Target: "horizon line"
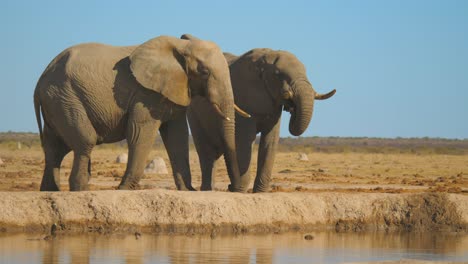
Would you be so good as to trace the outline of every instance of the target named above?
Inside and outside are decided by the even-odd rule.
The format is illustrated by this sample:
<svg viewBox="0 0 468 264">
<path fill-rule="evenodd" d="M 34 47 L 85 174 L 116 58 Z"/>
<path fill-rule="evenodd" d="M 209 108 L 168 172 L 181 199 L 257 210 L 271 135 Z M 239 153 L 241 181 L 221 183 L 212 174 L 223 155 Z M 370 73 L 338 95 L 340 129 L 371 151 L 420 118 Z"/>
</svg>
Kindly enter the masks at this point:
<svg viewBox="0 0 468 264">
<path fill-rule="evenodd" d="M 463 141 L 468 140 L 468 138 L 458 138 L 440 137 L 418 136 L 412 136 L 406 137 L 402 136 L 390 137 L 368 136 L 296 136 L 298 137 L 289 135 L 287 136 L 280 136 L 280 138 L 291 138 L 295 139 L 304 138 L 347 138 L 358 139 L 362 138 L 373 139 L 396 139 L 394 140 L 403 139 L 433 139 L 454 140 L 458 140 Z M 35 134 L 39 135 L 39 133 L 37 132 L 25 131 L 13 131 L 10 130 L 6 131 L 0 131 L 0 133 L 16 133 Z M 107 144 L 109 143 L 105 143 L 103 144 Z"/>
</svg>

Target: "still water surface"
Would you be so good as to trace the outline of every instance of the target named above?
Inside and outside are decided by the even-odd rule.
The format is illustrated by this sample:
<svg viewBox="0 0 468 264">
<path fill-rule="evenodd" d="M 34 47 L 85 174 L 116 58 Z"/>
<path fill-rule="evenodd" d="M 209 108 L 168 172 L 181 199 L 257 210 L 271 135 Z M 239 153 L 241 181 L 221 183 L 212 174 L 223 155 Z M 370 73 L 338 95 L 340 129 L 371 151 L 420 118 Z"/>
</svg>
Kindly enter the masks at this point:
<svg viewBox="0 0 468 264">
<path fill-rule="evenodd" d="M 435 233 L 415 234 L 355 233 L 311 232 L 313 240 L 304 240 L 304 234 L 296 233 L 263 235 L 219 236 L 212 238 L 206 235 L 185 236 L 181 235 L 158 235 L 144 234 L 138 239 L 133 235 L 73 235 L 59 236 L 52 240 L 43 240 L 41 235 L 27 234 L 0 234 L 0 263 L 338 263 L 411 259 L 441 261 L 452 261 L 468 263 L 468 235 L 441 234 Z"/>
</svg>

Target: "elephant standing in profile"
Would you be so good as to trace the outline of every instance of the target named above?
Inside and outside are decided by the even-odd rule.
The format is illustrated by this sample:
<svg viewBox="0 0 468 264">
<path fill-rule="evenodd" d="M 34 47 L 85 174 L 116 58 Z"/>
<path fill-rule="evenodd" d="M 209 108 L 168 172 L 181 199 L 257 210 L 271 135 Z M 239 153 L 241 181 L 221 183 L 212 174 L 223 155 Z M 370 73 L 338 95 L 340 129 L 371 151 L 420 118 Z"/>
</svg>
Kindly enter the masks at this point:
<svg viewBox="0 0 468 264">
<path fill-rule="evenodd" d="M 228 65 L 219 47 L 214 43 L 197 39 L 187 40 L 161 35 L 138 46 L 119 47 L 93 43 L 76 45 L 63 51 L 50 63 L 38 81 L 34 95 L 35 110 L 41 139 L 45 155 L 45 166 L 40 191 L 60 191 L 60 165 L 65 155 L 73 149 L 74 157 L 69 183 L 71 191 L 87 190 L 91 164 L 90 157 L 93 147 L 98 144 L 115 142 L 126 139 L 129 147 L 129 157 L 126 170 L 118 189 L 136 189 L 143 172 L 147 157 L 159 129 L 170 160 L 177 190 L 192 190 L 188 148 L 188 128 L 186 118 L 186 110 L 193 96 L 198 95 L 202 96 L 218 116 L 216 129 L 219 133 L 220 143 L 226 151 L 225 159 L 231 181 L 230 191 L 240 191 L 240 177 L 235 146 L 235 109 Z M 42 130 L 41 112 L 44 120 L 44 127 Z"/>
<path fill-rule="evenodd" d="M 258 155 L 258 167 L 253 190 L 255 192 L 262 192 L 269 191 L 272 171 L 279 134 L 281 114 L 283 110 L 291 114 L 289 125 L 289 130 L 292 135 L 299 136 L 306 130 L 312 117 L 314 100 L 326 99 L 334 95 L 335 90 L 323 95 L 315 92 L 307 78 L 304 65 L 291 53 L 284 51 L 277 51 L 269 49 L 254 49 L 238 57 L 228 53 L 224 53 L 229 65 L 235 103 L 253 116 L 250 118 L 236 117 L 236 144 L 241 176 L 241 189 L 245 192 L 250 181 L 248 171 L 251 159 L 252 145 L 256 138 L 257 133 L 261 133 Z M 195 145 L 199 156 L 202 173 L 202 190 L 212 190 L 213 168 L 215 162 L 226 150 L 221 143 L 222 136 L 216 129 L 220 120 L 205 117 L 211 116 L 213 111 L 205 98 L 197 98 L 191 102 L 187 114 Z"/>
</svg>

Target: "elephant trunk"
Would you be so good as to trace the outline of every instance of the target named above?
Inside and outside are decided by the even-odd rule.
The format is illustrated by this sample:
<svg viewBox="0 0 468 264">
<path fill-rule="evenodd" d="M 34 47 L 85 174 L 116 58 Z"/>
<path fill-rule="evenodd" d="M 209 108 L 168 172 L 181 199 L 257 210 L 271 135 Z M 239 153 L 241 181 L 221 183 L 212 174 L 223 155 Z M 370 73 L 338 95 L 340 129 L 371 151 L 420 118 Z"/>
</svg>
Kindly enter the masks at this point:
<svg viewBox="0 0 468 264">
<path fill-rule="evenodd" d="M 240 172 L 237 158 L 237 154 L 235 144 L 235 124 L 233 120 L 231 121 L 223 120 L 223 129 L 224 135 L 223 139 L 224 147 L 224 157 L 226 166 L 231 183 L 229 186 L 229 190 L 233 192 L 244 192 L 247 190 L 241 180 Z"/>
<path fill-rule="evenodd" d="M 291 116 L 289 124 L 289 130 L 292 135 L 296 136 L 300 136 L 307 128 L 311 120 L 313 113 L 313 109 L 315 96 L 315 92 L 312 87 L 308 82 L 300 82 L 300 84 L 291 86 L 293 93 L 293 97 L 291 98 L 295 106 L 294 111 L 291 111 Z"/>
<path fill-rule="evenodd" d="M 221 111 L 226 114 L 227 118 L 222 120 L 222 135 L 224 147 L 224 157 L 226 166 L 230 180 L 229 190 L 233 192 L 245 192 L 247 187 L 248 183 L 243 183 L 241 178 L 237 156 L 235 141 L 235 118 L 234 107 L 233 103 L 228 103 L 225 107 L 221 107 Z"/>
<path fill-rule="evenodd" d="M 235 113 L 234 98 L 231 87 L 230 78 L 228 78 L 222 85 L 227 88 L 224 90 L 219 89 L 215 91 L 223 91 L 218 93 L 216 92 L 208 93 L 209 99 L 213 105 L 214 109 L 218 114 L 220 119 L 220 126 L 219 128 L 222 136 L 222 140 L 224 147 L 224 157 L 226 166 L 230 180 L 229 190 L 233 192 L 245 192 L 248 184 L 244 184 L 241 182 L 241 178 L 237 156 L 235 140 Z"/>
</svg>

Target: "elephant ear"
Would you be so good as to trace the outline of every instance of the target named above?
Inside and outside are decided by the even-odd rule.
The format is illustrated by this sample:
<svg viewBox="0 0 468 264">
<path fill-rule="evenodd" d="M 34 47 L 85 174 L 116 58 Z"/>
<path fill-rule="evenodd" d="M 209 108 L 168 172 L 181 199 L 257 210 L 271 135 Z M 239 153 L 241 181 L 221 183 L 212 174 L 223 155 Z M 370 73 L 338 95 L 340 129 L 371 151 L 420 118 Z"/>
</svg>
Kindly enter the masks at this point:
<svg viewBox="0 0 468 264">
<path fill-rule="evenodd" d="M 130 68 L 137 81 L 144 87 L 150 90 L 160 93 L 171 101 L 179 105 L 186 106 L 190 105 L 190 98 L 187 74 L 185 68 L 185 59 L 182 50 L 178 45 L 187 44 L 185 40 L 162 36 L 150 40 L 140 45 L 133 51 L 129 57 L 130 61 Z"/>
<path fill-rule="evenodd" d="M 223 54 L 225 58 L 228 63 L 228 65 L 231 65 L 232 63 L 233 62 L 239 57 L 233 54 L 228 52 L 224 52 Z"/>
<path fill-rule="evenodd" d="M 190 34 L 187 33 L 180 36 L 182 37 L 179 38 L 187 40 L 193 40 L 191 41 L 196 40 L 200 40 L 200 39 Z"/>
<path fill-rule="evenodd" d="M 275 51 L 270 49 L 264 48 L 261 49 L 255 49 L 251 56 L 252 56 L 252 58 L 255 62 L 255 66 L 260 75 L 261 74 L 262 74 L 266 67 L 276 64 L 280 57 L 278 53 L 278 52 Z"/>
</svg>

